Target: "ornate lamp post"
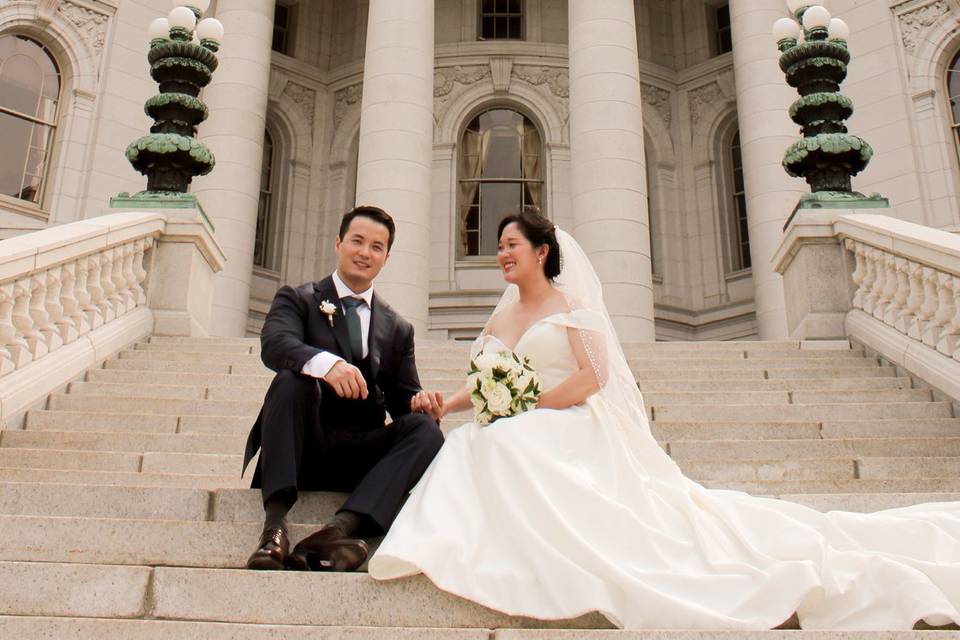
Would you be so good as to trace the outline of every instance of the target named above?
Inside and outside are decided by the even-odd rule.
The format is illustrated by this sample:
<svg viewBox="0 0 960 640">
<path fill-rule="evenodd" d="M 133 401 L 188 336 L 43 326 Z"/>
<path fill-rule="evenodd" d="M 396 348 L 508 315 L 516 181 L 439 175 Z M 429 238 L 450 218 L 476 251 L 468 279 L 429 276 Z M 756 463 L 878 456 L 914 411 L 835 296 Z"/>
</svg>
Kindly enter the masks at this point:
<svg viewBox="0 0 960 640">
<path fill-rule="evenodd" d="M 126 157 L 136 170 L 147 176 L 147 189 L 131 196 L 124 192 L 111 200 L 111 206 L 199 207 L 195 197 L 186 192 L 194 176 L 209 174 L 216 163 L 212 152 L 196 138 L 196 127 L 208 117 L 208 108 L 198 97 L 201 89 L 209 83 L 218 63 L 215 55 L 224 32 L 222 24 L 214 18 L 201 19 L 211 0 L 173 0 L 174 7 L 167 18 L 158 18 L 149 26 L 150 48 L 147 56 L 151 66 L 151 76 L 159 85 L 160 93 L 145 101 L 145 111 L 154 121 L 149 134 L 134 141 L 126 148 Z"/>
<path fill-rule="evenodd" d="M 847 44 L 850 29 L 842 20 L 831 17 L 827 9 L 803 0 L 786 0 L 794 18 L 782 18 L 775 23 L 773 33 L 781 52 L 780 65 L 789 84 L 798 90 L 800 97 L 789 109 L 790 118 L 801 127 L 803 138 L 788 148 L 782 164 L 789 176 L 805 178 L 812 190 L 800 200 L 798 208 L 823 208 L 886 207 L 889 202 L 877 194 L 866 196 L 852 190 L 851 178 L 866 167 L 873 155 L 873 149 L 865 140 L 849 133 L 844 123 L 853 113 L 853 102 L 839 92 L 840 85 L 846 77 L 850 54 Z"/>
</svg>

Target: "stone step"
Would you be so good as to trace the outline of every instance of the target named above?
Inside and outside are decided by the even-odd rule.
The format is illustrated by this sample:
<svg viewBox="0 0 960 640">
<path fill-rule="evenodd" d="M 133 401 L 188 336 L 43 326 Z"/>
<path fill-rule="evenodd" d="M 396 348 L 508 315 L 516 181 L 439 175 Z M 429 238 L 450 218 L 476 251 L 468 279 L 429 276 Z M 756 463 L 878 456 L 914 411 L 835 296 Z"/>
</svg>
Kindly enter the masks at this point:
<svg viewBox="0 0 960 640">
<path fill-rule="evenodd" d="M 786 404 L 800 404 L 804 405 L 850 403 L 893 403 L 926 402 L 932 400 L 931 391 L 922 389 L 889 389 L 885 390 L 841 391 L 742 391 L 692 392 L 678 392 L 656 391 L 643 393 L 645 404 L 651 406 L 674 405 L 720 405 L 743 404 L 765 405 Z"/>
<path fill-rule="evenodd" d="M 250 486 L 249 478 L 243 479 L 238 476 L 214 476 L 87 470 L 27 468 L 8 468 L 0 467 L 0 482 L 70 484 L 92 486 L 157 487 L 178 487 L 208 489 L 231 488 L 245 488 Z"/>
<path fill-rule="evenodd" d="M 921 437 L 960 437 L 960 418 L 934 418 L 930 419 L 838 421 L 818 422 L 814 421 L 798 422 L 781 421 L 761 422 L 678 422 L 656 421 L 651 424 L 651 431 L 657 439 L 665 441 L 690 440 L 778 440 L 801 439 L 870 438 Z"/>
<path fill-rule="evenodd" d="M 147 342 L 157 344 L 182 345 L 235 345 L 260 346 L 260 337 L 245 338 L 225 337 L 196 337 L 174 336 L 158 336 L 154 335 L 147 338 Z"/>
<path fill-rule="evenodd" d="M 194 353 L 206 353 L 218 357 L 223 354 L 236 354 L 259 355 L 260 351 L 260 344 L 244 343 L 181 343 L 180 349 Z M 136 350 L 147 351 L 163 351 L 167 352 L 172 350 L 169 343 L 157 343 L 152 342 L 145 342 L 137 343 L 132 347 Z"/>
<path fill-rule="evenodd" d="M 641 365 L 632 368 L 632 373 L 641 384 L 650 380 L 660 382 L 685 381 L 759 381 L 767 379 L 788 380 L 798 379 L 807 380 L 856 379 L 869 378 L 895 378 L 897 374 L 895 368 L 888 366 L 823 367 L 805 368 L 712 368 L 705 368 L 701 366 L 653 368 Z M 425 366 L 418 360 L 418 371 L 422 379 L 439 380 L 463 380 L 466 374 L 466 367 L 443 367 Z M 239 372 L 240 364 L 233 369 Z"/>
<path fill-rule="evenodd" d="M 141 470 L 142 454 L 130 452 L 115 452 L 41 449 L 17 449 L 0 447 L 0 468 L 25 469 L 95 470 L 108 471 L 137 472 Z"/>
<path fill-rule="evenodd" d="M 210 492 L 204 489 L 192 488 L 104 486 L 0 481 L 0 514 L 7 515 L 94 518 L 143 519 L 208 521 L 210 506 Z"/>
<path fill-rule="evenodd" d="M 644 379 L 638 380 L 638 385 L 642 393 L 657 392 L 711 392 L 734 391 L 845 391 L 910 389 L 912 381 L 908 378 L 880 377 L 873 378 L 862 377 L 858 378 L 818 379 L 776 379 L 730 380 L 674 380 Z"/>
<path fill-rule="evenodd" d="M 201 363 L 207 363 L 215 360 L 221 363 L 232 365 L 239 364 L 249 365 L 262 363 L 259 355 L 230 353 L 214 354 L 201 351 L 173 350 L 150 350 L 128 349 L 119 352 L 118 358 L 122 360 L 146 360 L 156 362 Z"/>
<path fill-rule="evenodd" d="M 261 402 L 267 390 L 268 385 L 248 386 L 237 385 L 227 386 L 203 386 L 156 384 L 130 384 L 106 382 L 72 382 L 67 389 L 70 394 L 87 394 L 117 397 L 144 397 L 189 400 L 243 400 L 248 401 L 257 400 Z"/>
<path fill-rule="evenodd" d="M 177 520 L 120 519 L 110 518 L 0 515 L 0 530 L 16 531 L 17 535 L 0 537 L 0 561 L 29 561 L 41 558 L 46 562 L 134 565 L 234 568 L 243 567 L 248 556 L 255 547 L 262 528 L 262 521 L 245 523 Z M 292 524 L 289 530 L 292 544 L 317 529 L 316 525 Z"/>
<path fill-rule="evenodd" d="M 816 494 L 811 493 L 803 494 L 789 494 L 777 496 L 781 500 L 799 503 L 821 512 L 835 511 L 835 510 L 867 513 L 933 502 L 953 502 L 960 501 L 960 492 L 948 492 L 946 493 L 902 493 Z"/>
<path fill-rule="evenodd" d="M 103 368 L 109 370 L 156 372 L 215 374 L 265 375 L 271 373 L 265 366 L 249 366 L 239 367 L 224 363 L 217 363 L 212 361 L 192 362 L 183 362 L 152 360 L 128 359 L 113 359 L 103 362 Z"/>
<path fill-rule="evenodd" d="M 772 406 L 742 405 L 677 405 L 653 406 L 652 411 L 656 421 L 744 421 L 748 422 L 781 421 L 816 421 L 921 418 L 952 418 L 952 408 L 949 402 L 909 402 L 905 403 L 881 403 L 798 405 Z"/>
<path fill-rule="evenodd" d="M 896 368 L 889 366 L 824 366 L 809 368 L 802 367 L 786 368 L 771 367 L 764 370 L 764 376 L 769 379 L 827 379 L 865 377 L 897 377 Z"/>
<path fill-rule="evenodd" d="M 0 448 L 46 449 L 133 452 L 169 452 L 211 454 L 236 453 L 243 451 L 245 439 L 241 434 L 227 435 L 193 434 L 159 434 L 99 431 L 59 431 L 26 429 L 1 431 Z"/>
<path fill-rule="evenodd" d="M 729 461 L 752 460 L 810 460 L 852 458 L 857 460 L 875 458 L 896 458 L 900 457 L 914 459 L 926 456 L 945 458 L 957 456 L 960 469 L 960 437 L 954 438 L 880 438 L 813 440 L 744 440 L 736 441 L 698 440 L 675 441 L 669 442 L 669 454 L 678 462 L 720 460 Z"/>
<path fill-rule="evenodd" d="M 135 566 L 113 566 L 43 562 L 0 562 L 0 615 L 44 616 L 115 617 L 132 618 L 147 614 L 147 590 L 152 572 L 149 567 Z M 79 637 L 73 633 L 53 638 Z"/>
<path fill-rule="evenodd" d="M 95 638 L 99 640 L 330 640 L 342 638 L 352 640 L 460 640 L 491 640 L 497 635 L 485 629 L 438 629 L 387 627 L 361 627 L 289 625 L 229 624 L 214 622 L 190 622 L 166 620 L 83 618 L 24 616 L 0 616 L 0 636 L 11 638 Z"/>
<path fill-rule="evenodd" d="M 685 475 L 694 481 L 713 487 L 727 486 L 734 483 L 800 481 L 851 480 L 857 478 L 857 465 L 853 459 L 796 459 L 792 460 L 773 459 L 769 460 L 745 460 L 739 461 L 717 460 L 686 460 L 678 464 Z"/>
<path fill-rule="evenodd" d="M 879 457 L 865 458 L 857 460 L 857 473 L 859 478 L 869 479 L 873 478 L 894 477 L 907 479 L 934 478 L 951 478 L 960 477 L 960 458 L 926 456 L 928 457 Z"/>
<path fill-rule="evenodd" d="M 262 401 L 188 400 L 165 399 L 146 397 L 115 397 L 91 394 L 71 394 L 55 393 L 50 396 L 47 409 L 55 410 L 96 412 L 107 409 L 115 413 L 129 412 L 134 413 L 153 413 L 165 415 L 188 415 L 257 416 Z"/>
<path fill-rule="evenodd" d="M 896 493 L 917 494 L 960 493 L 960 478 L 857 478 L 760 480 L 748 481 L 726 480 L 706 480 L 700 483 L 709 488 L 743 491 L 755 495 L 766 495 L 770 496 L 804 494 L 879 494 Z"/>
<path fill-rule="evenodd" d="M 147 452 L 143 453 L 142 471 L 151 473 L 201 475 L 221 475 L 231 477 L 239 477 L 242 466 L 242 450 L 237 448 L 237 455 L 225 454 L 175 453 L 157 452 Z"/>
<path fill-rule="evenodd" d="M 164 384 L 212 387 L 260 387 L 267 389 L 273 377 L 272 372 L 268 375 L 256 375 L 246 376 L 210 373 L 195 373 L 152 371 L 141 371 L 118 369 L 94 369 L 87 372 L 85 381 L 92 382 L 134 384 Z"/>
<path fill-rule="evenodd" d="M 705 368 L 752 369 L 763 368 L 806 369 L 826 367 L 879 367 L 879 359 L 859 356 L 835 355 L 827 355 L 815 358 L 775 357 L 758 356 L 749 358 L 704 356 L 695 354 L 685 357 L 666 356 L 662 354 L 648 357 L 630 357 L 627 362 L 631 368 L 658 369 L 667 369 L 685 366 L 689 368 Z M 417 358 L 418 367 L 437 368 L 450 368 L 454 366 L 466 371 L 468 363 L 464 360 L 462 365 L 449 357 L 431 355 Z M 253 356 L 237 356 L 230 355 L 229 359 L 232 364 L 250 364 L 240 359 Z M 191 361 L 185 354 L 179 357 L 185 361 Z M 195 359 L 200 360 L 203 354 L 198 354 Z"/>
<path fill-rule="evenodd" d="M 178 416 L 169 415 L 138 413 L 116 413 L 100 411 L 29 410 L 26 415 L 25 428 L 29 431 L 44 430 L 67 431 L 99 431 L 145 433 L 175 433 L 178 428 Z"/>
</svg>

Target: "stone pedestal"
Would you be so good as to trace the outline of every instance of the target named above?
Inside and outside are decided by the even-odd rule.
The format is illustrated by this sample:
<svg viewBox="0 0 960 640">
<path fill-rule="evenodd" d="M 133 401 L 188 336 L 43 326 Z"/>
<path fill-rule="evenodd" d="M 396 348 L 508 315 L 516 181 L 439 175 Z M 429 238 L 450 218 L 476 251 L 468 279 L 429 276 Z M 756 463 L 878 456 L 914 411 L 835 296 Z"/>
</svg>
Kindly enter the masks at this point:
<svg viewBox="0 0 960 640">
<path fill-rule="evenodd" d="M 775 20 L 788 16 L 784 0 L 730 0 L 734 68 L 746 195 L 752 269 L 758 330 L 761 339 L 784 339 L 788 334 L 783 281 L 770 262 L 783 236 L 783 225 L 807 187 L 802 180 L 790 178 L 781 167 L 782 154 L 798 137 L 797 127 L 789 118 L 787 110 L 796 98 L 796 92 L 787 85 L 778 62 L 780 53 L 770 32 Z"/>
<path fill-rule="evenodd" d="M 381 207 L 396 220 L 397 234 L 388 262 L 376 282 L 377 291 L 422 334 L 427 330 L 429 295 L 430 214 L 433 140 L 434 0 L 370 0 L 361 109 L 356 203 Z"/>
<path fill-rule="evenodd" d="M 225 35 L 218 57 L 220 63 L 212 82 L 201 94 L 210 111 L 209 119 L 201 125 L 198 136 L 215 154 L 216 166 L 210 175 L 194 180 L 194 192 L 214 223 L 216 239 L 226 255 L 226 264 L 211 291 L 213 308 L 211 334 L 223 336 L 245 336 L 248 313 L 254 242 L 259 198 L 260 178 L 270 66 L 274 5 L 273 0 L 217 0 L 216 17 L 224 24 Z"/>
<path fill-rule="evenodd" d="M 807 212 L 793 220 L 773 260 L 773 270 L 782 276 L 785 298 L 785 314 L 787 337 L 795 339 L 834 339 L 846 337 L 845 318 L 851 307 L 850 273 L 854 270 L 842 245 L 842 239 L 836 234 L 834 223 L 839 215 L 854 213 L 848 210 L 837 210 L 826 213 Z"/>
<path fill-rule="evenodd" d="M 574 225 L 573 233 L 590 258 L 604 287 L 605 301 L 621 340 L 655 340 L 653 293 L 643 129 L 634 7 L 632 0 L 569 1 L 569 27 L 571 195 Z"/>
</svg>

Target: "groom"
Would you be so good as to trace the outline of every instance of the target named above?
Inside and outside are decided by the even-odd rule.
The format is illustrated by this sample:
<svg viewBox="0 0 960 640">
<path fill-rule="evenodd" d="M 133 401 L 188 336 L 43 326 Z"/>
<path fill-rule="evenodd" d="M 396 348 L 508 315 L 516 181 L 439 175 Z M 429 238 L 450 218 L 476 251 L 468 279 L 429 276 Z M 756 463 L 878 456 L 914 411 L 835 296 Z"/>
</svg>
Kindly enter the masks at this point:
<svg viewBox="0 0 960 640">
<path fill-rule="evenodd" d="M 352 571 L 367 559 L 367 544 L 353 536 L 383 534 L 390 526 L 405 498 L 444 442 L 439 428 L 440 394 L 422 392 L 414 360 L 414 328 L 373 292 L 372 283 L 386 262 L 395 236 L 395 222 L 383 209 L 360 205 L 343 216 L 336 243 L 337 269 L 330 277 L 295 288 L 284 286 L 276 293 L 261 333 L 261 360 L 276 373 L 246 444 L 244 470 L 259 448 L 261 452 L 251 486 L 261 489 L 266 519 L 259 545 L 246 563 L 249 569 L 278 569 L 285 568 Z M 289 550 L 286 516 L 301 490 L 343 491 L 351 494 L 332 520 Z"/>
</svg>

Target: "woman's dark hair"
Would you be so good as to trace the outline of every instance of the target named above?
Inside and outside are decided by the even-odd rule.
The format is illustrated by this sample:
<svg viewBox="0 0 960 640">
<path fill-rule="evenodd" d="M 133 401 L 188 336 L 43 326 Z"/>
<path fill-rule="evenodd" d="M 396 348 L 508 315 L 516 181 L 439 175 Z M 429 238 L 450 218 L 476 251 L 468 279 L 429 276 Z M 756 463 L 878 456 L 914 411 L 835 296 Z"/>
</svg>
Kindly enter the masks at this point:
<svg viewBox="0 0 960 640">
<path fill-rule="evenodd" d="M 392 247 L 396 230 L 394 221 L 391 216 L 382 209 L 371 205 L 361 205 L 347 212 L 342 218 L 339 230 L 339 238 L 343 240 L 353 219 L 357 217 L 364 217 L 372 220 L 386 227 L 388 231 L 388 252 Z"/>
<path fill-rule="evenodd" d="M 498 238 L 502 235 L 504 228 L 508 225 L 514 223 L 523 236 L 532 244 L 535 249 L 545 245 L 548 247 L 548 254 L 543 265 L 545 276 L 552 281 L 560 274 L 561 266 L 561 257 L 554 224 L 540 212 L 539 208 L 532 206 L 522 206 L 518 212 L 509 214 L 502 219 L 498 226 Z"/>
</svg>

